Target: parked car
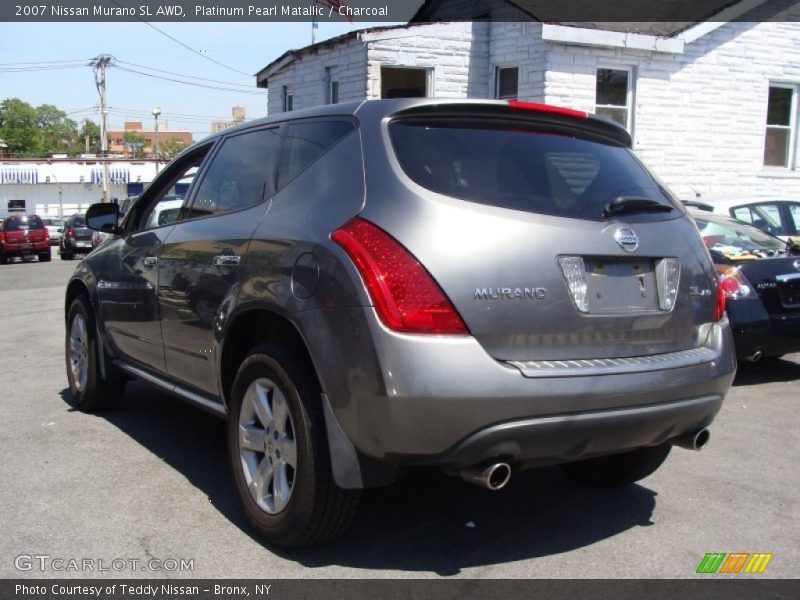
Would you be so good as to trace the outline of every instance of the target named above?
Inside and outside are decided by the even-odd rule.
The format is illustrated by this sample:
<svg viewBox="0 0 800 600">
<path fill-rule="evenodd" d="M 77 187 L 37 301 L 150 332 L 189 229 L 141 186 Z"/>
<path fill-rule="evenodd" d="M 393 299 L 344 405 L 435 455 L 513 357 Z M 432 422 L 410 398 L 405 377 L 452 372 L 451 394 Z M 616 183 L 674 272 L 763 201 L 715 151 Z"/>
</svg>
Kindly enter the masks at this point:
<svg viewBox="0 0 800 600">
<path fill-rule="evenodd" d="M 86 226 L 84 215 L 77 213 L 66 220 L 60 246 L 60 255 L 62 260 L 72 260 L 75 254 L 88 254 L 92 249 L 92 232 Z"/>
<path fill-rule="evenodd" d="M 720 214 L 725 214 L 750 224 L 788 242 L 792 237 L 800 236 L 800 199 L 774 198 L 727 198 L 722 199 L 691 201 L 687 205 Z"/>
<path fill-rule="evenodd" d="M 391 484 L 403 469 L 432 465 L 492 491 L 505 487 L 514 470 L 559 463 L 573 477 L 590 484 L 624 485 L 648 476 L 666 459 L 672 445 L 699 449 L 733 379 L 736 363 L 721 287 L 693 220 L 630 152 L 631 136 L 616 123 L 577 111 L 522 102 L 404 99 L 333 105 L 279 115 L 228 129 L 185 150 L 158 175 L 120 223 L 118 206 L 100 203 L 87 210 L 88 225 L 114 235 L 83 261 L 70 280 L 65 297 L 67 377 L 74 404 L 86 412 L 105 408 L 122 398 L 127 377 L 139 378 L 227 419 L 230 466 L 245 513 L 269 543 L 286 547 L 309 546 L 335 538 L 354 517 L 360 489 Z M 176 200 L 173 195 L 185 196 L 174 219 L 152 218 Z"/>
<path fill-rule="evenodd" d="M 41 262 L 49 261 L 51 256 L 50 251 L 50 245 L 48 232 L 42 220 L 37 215 L 15 215 L 5 218 L 0 231 L 0 264 L 7 264 L 13 257 L 24 257 L 36 254 Z"/>
<path fill-rule="evenodd" d="M 129 196 L 124 199 L 120 204 L 120 218 L 123 218 L 125 216 L 132 205 L 138 198 L 138 194 L 133 196 Z"/>
<path fill-rule="evenodd" d="M 61 240 L 64 223 L 61 219 L 50 217 L 43 217 L 42 220 L 48 232 L 50 239 L 50 245 L 59 245 Z"/>
<path fill-rule="evenodd" d="M 726 216 L 699 211 L 692 211 L 704 241 L 710 251 L 721 281 L 721 287 L 727 298 L 727 311 L 732 327 L 738 356 L 744 360 L 757 361 L 763 358 L 776 358 L 788 353 L 800 351 L 800 260 L 793 253 L 798 251 L 784 241 L 749 224 Z"/>
<path fill-rule="evenodd" d="M 92 250 L 93 250 L 100 246 L 104 241 L 110 237 L 109 233 L 98 231 L 92 231 Z"/>
</svg>

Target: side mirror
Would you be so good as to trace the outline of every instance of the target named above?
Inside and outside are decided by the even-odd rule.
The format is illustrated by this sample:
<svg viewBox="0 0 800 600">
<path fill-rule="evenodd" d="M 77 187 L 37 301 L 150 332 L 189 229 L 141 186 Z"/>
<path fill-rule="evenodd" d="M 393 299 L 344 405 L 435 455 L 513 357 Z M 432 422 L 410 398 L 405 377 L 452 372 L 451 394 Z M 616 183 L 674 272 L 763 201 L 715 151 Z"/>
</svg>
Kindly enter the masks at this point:
<svg viewBox="0 0 800 600">
<path fill-rule="evenodd" d="M 86 224 L 89 229 L 115 234 L 122 233 L 119 224 L 119 205 L 112 203 L 97 203 L 90 206 L 85 215 Z"/>
</svg>

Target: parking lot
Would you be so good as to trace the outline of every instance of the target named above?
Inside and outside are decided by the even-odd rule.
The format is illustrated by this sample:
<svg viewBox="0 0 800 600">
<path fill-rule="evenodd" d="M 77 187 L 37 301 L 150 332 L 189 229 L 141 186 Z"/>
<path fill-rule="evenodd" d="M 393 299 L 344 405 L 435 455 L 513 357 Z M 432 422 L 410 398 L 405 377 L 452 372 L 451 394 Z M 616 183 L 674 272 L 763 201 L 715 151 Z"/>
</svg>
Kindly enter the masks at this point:
<svg viewBox="0 0 800 600">
<path fill-rule="evenodd" d="M 494 494 L 434 471 L 415 473 L 393 487 L 366 493 L 357 522 L 345 538 L 332 546 L 297 552 L 276 552 L 260 544 L 241 512 L 227 467 L 223 422 L 137 382 L 129 386 L 124 404 L 112 412 L 96 416 L 79 413 L 70 406 L 63 360 L 63 288 L 77 262 L 60 261 L 54 249 L 51 263 L 26 262 L 0 266 L 0 312 L 3 324 L 0 340 L 2 402 L 0 480 L 0 577 L 74 577 L 119 575 L 125 577 L 372 578 L 457 576 L 477 578 L 590 577 L 696 577 L 695 570 L 707 552 L 766 552 L 774 555 L 763 577 L 796 577 L 800 556 L 800 388 L 800 354 L 768 364 L 744 365 L 713 427 L 710 444 L 700 453 L 675 448 L 666 464 L 651 478 L 623 489 L 590 489 L 575 484 L 554 467 L 516 474 L 507 490 Z M 18 555 L 38 555 L 67 559 L 193 560 L 192 572 L 150 571 L 128 568 L 113 573 L 18 570 Z"/>
</svg>

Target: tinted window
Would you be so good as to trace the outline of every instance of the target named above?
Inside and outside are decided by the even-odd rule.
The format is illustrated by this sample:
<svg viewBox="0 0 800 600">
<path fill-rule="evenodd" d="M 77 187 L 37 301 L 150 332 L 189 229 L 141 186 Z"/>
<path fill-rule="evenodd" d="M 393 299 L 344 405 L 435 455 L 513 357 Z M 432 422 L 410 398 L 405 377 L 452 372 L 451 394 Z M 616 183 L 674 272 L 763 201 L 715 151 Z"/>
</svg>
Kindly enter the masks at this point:
<svg viewBox="0 0 800 600">
<path fill-rule="evenodd" d="M 733 220 L 704 217 L 695 215 L 695 220 L 707 247 L 725 253 L 730 253 L 731 248 L 742 251 L 765 249 L 770 250 L 783 250 L 786 246 L 785 242 L 753 226 Z"/>
<path fill-rule="evenodd" d="M 38 216 L 24 217 L 17 217 L 6 220 L 4 226 L 5 231 L 35 230 L 45 228 L 44 224 Z"/>
<path fill-rule="evenodd" d="M 77 216 L 72 218 L 72 227 L 75 228 L 82 228 L 86 227 L 85 220 L 86 219 L 82 216 Z"/>
<path fill-rule="evenodd" d="M 195 196 L 190 212 L 191 218 L 245 209 L 261 203 L 272 188 L 273 161 L 280 139 L 275 128 L 250 132 L 238 135 L 225 140 L 220 150 L 214 158 L 205 175 Z"/>
<path fill-rule="evenodd" d="M 322 154 L 353 129 L 353 125 L 350 121 L 338 120 L 334 121 L 319 121 L 293 124 L 288 127 L 281 159 L 278 181 L 278 187 L 281 187 L 290 181 L 311 164 Z"/>
<path fill-rule="evenodd" d="M 400 164 L 411 179 L 423 187 L 442 194 L 483 204 L 533 212 L 601 221 L 604 205 L 621 196 L 643 197 L 673 206 L 667 194 L 626 148 L 567 136 L 525 129 L 516 123 L 505 126 L 470 120 L 438 119 L 422 121 L 401 121 L 390 124 L 390 133 Z"/>
</svg>

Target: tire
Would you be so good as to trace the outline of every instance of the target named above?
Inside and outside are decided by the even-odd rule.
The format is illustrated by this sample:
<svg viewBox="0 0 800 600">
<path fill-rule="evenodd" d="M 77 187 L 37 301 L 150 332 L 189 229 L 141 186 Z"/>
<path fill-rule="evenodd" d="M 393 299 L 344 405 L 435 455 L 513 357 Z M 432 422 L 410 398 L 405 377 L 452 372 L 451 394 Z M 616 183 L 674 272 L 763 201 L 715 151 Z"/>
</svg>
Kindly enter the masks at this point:
<svg viewBox="0 0 800 600">
<path fill-rule="evenodd" d="M 5 252 L 1 251 L 0 252 L 0 264 L 4 264 L 2 265 L 8 264 L 9 260 L 8 256 Z"/>
<path fill-rule="evenodd" d="M 43 252 L 38 254 L 39 260 L 41 262 L 47 262 L 51 261 L 51 253 L 49 247 L 46 252 Z"/>
<path fill-rule="evenodd" d="M 69 252 L 62 248 L 60 251 L 60 256 L 61 260 L 72 260 L 73 258 L 73 253 Z"/>
<path fill-rule="evenodd" d="M 657 470 L 666 459 L 671 449 L 671 444 L 665 443 L 658 446 L 640 448 L 630 452 L 593 458 L 560 465 L 572 478 L 584 483 L 597 486 L 621 486 L 631 484 L 647 477 Z"/>
<path fill-rule="evenodd" d="M 361 490 L 342 490 L 334 483 L 320 395 L 321 390 L 313 370 L 302 360 L 274 345 L 262 344 L 253 349 L 243 362 L 233 384 L 228 425 L 228 446 L 230 462 L 236 486 L 247 516 L 268 544 L 285 548 L 309 547 L 332 541 L 349 527 L 356 512 Z"/>
<path fill-rule="evenodd" d="M 113 407 L 122 399 L 126 385 L 126 380 L 107 360 L 106 364 L 108 379 L 103 379 L 100 372 L 93 314 L 86 295 L 79 295 L 72 303 L 68 312 L 65 342 L 65 353 L 67 376 L 71 393 L 75 407 L 84 412 L 95 412 Z"/>
</svg>

